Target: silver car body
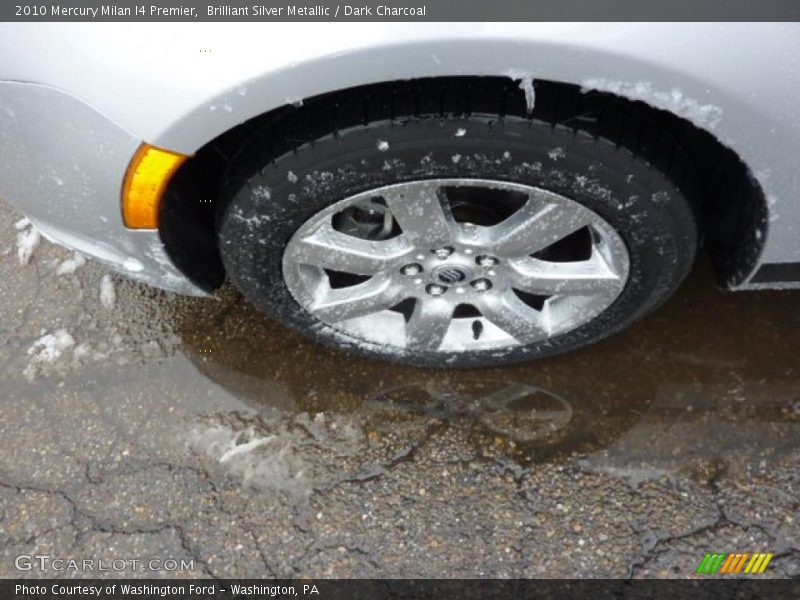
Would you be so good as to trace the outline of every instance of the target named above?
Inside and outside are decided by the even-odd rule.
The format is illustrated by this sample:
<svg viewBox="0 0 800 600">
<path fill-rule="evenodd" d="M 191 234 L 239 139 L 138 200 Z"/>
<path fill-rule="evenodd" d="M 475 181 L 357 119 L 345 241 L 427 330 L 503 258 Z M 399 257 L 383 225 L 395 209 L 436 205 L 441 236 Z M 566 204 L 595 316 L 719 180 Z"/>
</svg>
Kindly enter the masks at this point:
<svg viewBox="0 0 800 600">
<path fill-rule="evenodd" d="M 737 288 L 800 287 L 800 281 L 750 282 L 760 264 L 800 264 L 800 168 L 800 25 L 785 23 L 534 23 L 400 23 L 241 23 L 231 24 L 7 23 L 0 25 L 0 195 L 23 211 L 47 237 L 94 257 L 132 277 L 177 293 L 204 294 L 169 261 L 156 230 L 129 230 L 120 215 L 120 190 L 129 161 L 142 141 L 188 155 L 237 124 L 278 107 L 330 91 L 387 80 L 450 75 L 489 75 L 554 80 L 615 93 L 673 112 L 709 132 L 741 157 L 768 198 L 769 224 L 758 264 Z"/>
</svg>

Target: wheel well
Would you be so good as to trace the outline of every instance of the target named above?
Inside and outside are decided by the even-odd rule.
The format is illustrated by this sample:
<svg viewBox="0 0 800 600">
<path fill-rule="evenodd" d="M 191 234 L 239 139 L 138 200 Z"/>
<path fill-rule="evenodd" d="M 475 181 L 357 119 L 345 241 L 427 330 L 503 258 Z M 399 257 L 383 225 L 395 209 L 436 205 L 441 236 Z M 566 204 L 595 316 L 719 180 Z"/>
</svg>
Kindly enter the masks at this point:
<svg viewBox="0 0 800 600">
<path fill-rule="evenodd" d="M 545 80 L 534 80 L 535 102 L 533 112 L 528 116 L 525 93 L 516 82 L 505 77 L 440 77 L 380 83 L 337 91 L 306 99 L 302 104 L 285 106 L 249 120 L 220 135 L 197 151 L 173 177 L 161 206 L 160 235 L 171 260 L 197 285 L 210 291 L 222 285 L 225 275 L 217 247 L 214 222 L 227 165 L 250 139 L 260 135 L 270 146 L 269 156 L 277 157 L 329 133 L 331 121 L 341 130 L 351 125 L 412 115 L 416 118 L 435 118 L 446 115 L 491 114 L 501 122 L 506 114 L 548 119 L 552 126 L 586 131 L 595 136 L 621 140 L 620 146 L 668 175 L 688 198 L 698 219 L 702 245 L 710 255 L 720 284 L 731 287 L 742 284 L 754 269 L 764 241 L 768 221 L 765 195 L 743 161 L 710 133 L 673 114 L 643 103 L 604 92 L 583 90 L 577 85 Z M 676 148 L 686 160 L 674 161 Z"/>
</svg>

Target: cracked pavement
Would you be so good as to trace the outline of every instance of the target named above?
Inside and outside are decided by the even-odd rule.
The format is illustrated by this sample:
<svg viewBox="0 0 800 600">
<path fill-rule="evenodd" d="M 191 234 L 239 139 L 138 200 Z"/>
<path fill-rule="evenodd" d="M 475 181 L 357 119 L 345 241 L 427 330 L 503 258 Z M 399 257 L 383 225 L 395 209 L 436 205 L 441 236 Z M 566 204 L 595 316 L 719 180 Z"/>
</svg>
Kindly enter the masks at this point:
<svg viewBox="0 0 800 600">
<path fill-rule="evenodd" d="M 311 344 L 262 316 L 228 287 L 215 299 L 182 298 L 113 276 L 114 302 L 100 297 L 104 266 L 90 261 L 70 273 L 71 252 L 42 240 L 25 266 L 18 261 L 15 225 L 22 216 L 0 203 L 0 463 L 0 577 L 93 576 L 93 572 L 17 571 L 14 557 L 30 554 L 79 559 L 173 559 L 193 561 L 193 570 L 125 570 L 105 573 L 112 576 L 218 577 L 692 577 L 705 552 L 775 552 L 764 578 L 800 576 L 800 371 L 800 292 L 724 293 L 716 289 L 704 263 L 666 306 L 622 335 L 569 355 L 508 368 L 450 372 L 398 367 L 353 357 Z"/>
</svg>

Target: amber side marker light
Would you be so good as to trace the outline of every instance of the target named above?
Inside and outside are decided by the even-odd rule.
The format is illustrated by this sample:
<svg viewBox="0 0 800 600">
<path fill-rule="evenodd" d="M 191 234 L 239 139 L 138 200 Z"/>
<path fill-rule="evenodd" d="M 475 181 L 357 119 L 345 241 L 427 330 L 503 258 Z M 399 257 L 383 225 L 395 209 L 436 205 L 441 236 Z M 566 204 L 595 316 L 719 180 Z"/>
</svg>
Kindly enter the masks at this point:
<svg viewBox="0 0 800 600">
<path fill-rule="evenodd" d="M 122 193 L 122 210 L 124 223 L 128 228 L 139 229 L 154 229 L 158 227 L 160 202 L 172 176 L 189 156 L 183 155 L 146 144 L 142 144 L 133 157 L 126 172 Z"/>
</svg>

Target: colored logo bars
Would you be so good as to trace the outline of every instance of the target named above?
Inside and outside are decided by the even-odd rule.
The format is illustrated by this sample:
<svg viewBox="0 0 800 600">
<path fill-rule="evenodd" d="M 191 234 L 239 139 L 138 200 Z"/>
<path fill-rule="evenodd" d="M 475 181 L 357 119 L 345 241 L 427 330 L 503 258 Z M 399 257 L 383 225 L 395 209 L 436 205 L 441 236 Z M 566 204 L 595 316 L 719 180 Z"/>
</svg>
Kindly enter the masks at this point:
<svg viewBox="0 0 800 600">
<path fill-rule="evenodd" d="M 702 561 L 696 571 L 699 574 L 737 574 L 741 573 L 746 574 L 759 574 L 763 573 L 773 556 L 773 553 L 738 553 L 734 554 L 718 553 L 706 553 Z"/>
</svg>

